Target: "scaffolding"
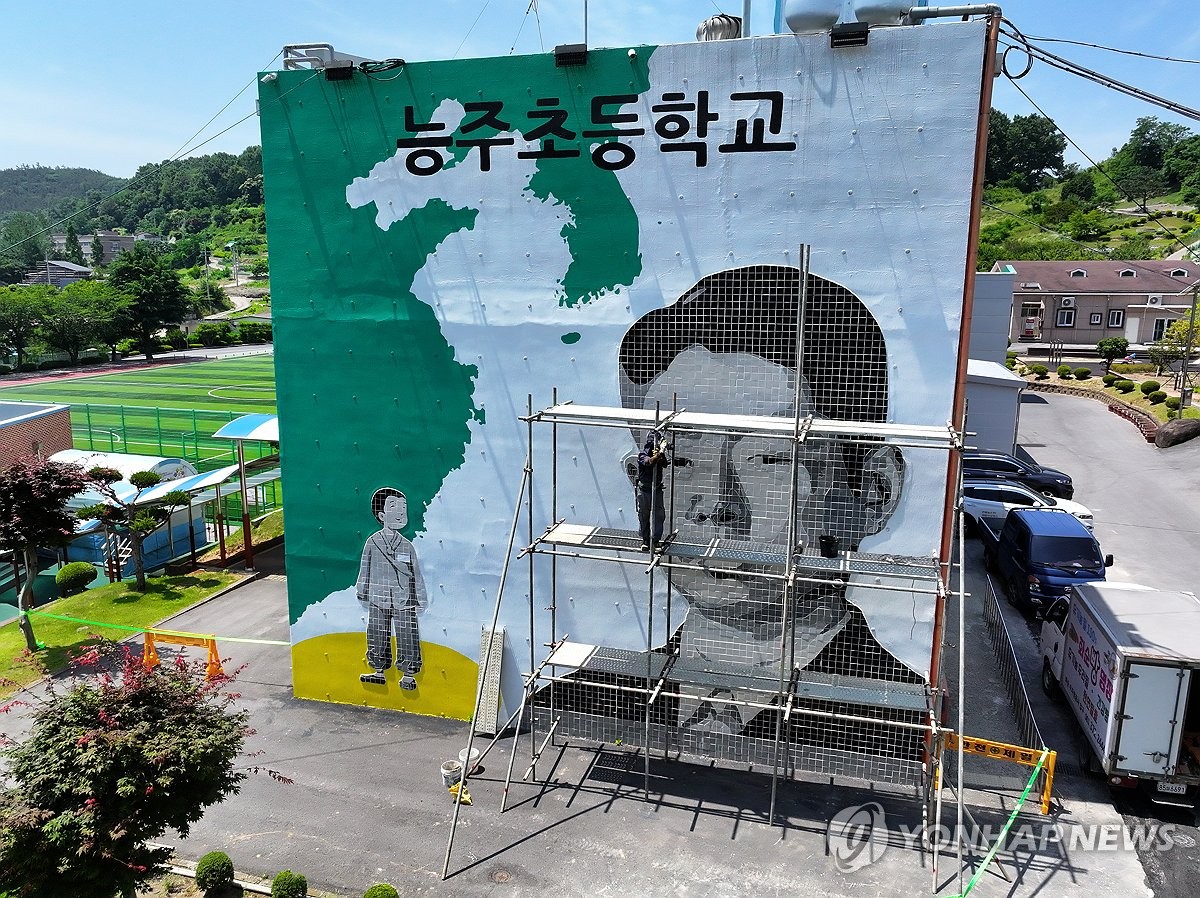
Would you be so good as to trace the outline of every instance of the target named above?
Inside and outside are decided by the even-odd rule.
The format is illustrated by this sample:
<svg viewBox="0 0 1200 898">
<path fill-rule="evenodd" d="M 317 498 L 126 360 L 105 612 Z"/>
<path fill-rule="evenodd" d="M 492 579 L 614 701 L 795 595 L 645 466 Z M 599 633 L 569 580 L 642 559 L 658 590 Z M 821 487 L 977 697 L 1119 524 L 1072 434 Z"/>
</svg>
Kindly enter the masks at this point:
<svg viewBox="0 0 1200 898">
<path fill-rule="evenodd" d="M 893 657 L 874 636 L 853 599 L 864 591 L 945 607 L 948 558 L 860 552 L 862 538 L 879 532 L 898 505 L 908 456 L 951 472 L 949 454 L 963 445 L 954 426 L 901 425 L 886 420 L 887 366 L 881 331 L 855 296 L 808 272 L 806 246 L 798 269 L 764 265 L 711 275 L 677 303 L 690 316 L 680 325 L 656 319 L 647 337 L 630 332 L 622 348 L 622 408 L 558 401 L 536 410 L 528 397 L 526 462 L 490 632 L 495 634 L 511 557 L 528 560 L 529 652 L 520 704 L 508 721 L 512 744 L 501 809 L 505 810 L 520 738 L 528 735 L 530 760 L 522 780 L 534 779 L 542 751 L 560 740 L 641 748 L 645 794 L 649 797 L 651 757 L 687 756 L 771 767 L 769 822 L 774 823 L 779 780 L 803 771 L 918 788 L 924 817 L 941 812 L 937 773 L 946 739 L 937 686 Z M 559 434 L 565 428 L 625 430 L 645 449 L 625 460 L 641 511 L 641 532 L 561 517 L 560 506 L 574 504 L 560 494 Z M 559 567 L 583 561 L 640 570 L 645 578 L 642 645 L 620 647 L 589 641 L 587 633 L 560 633 Z M 534 458 L 548 441 L 549 519 L 535 523 Z M 755 321 L 771 345 L 734 333 Z M 646 349 L 670 357 L 639 372 Z M 442 876 L 447 876 L 458 814 L 457 802 Z M 550 633 L 536 631 L 536 607 L 546 610 Z M 717 321 L 709 338 L 696 337 L 699 320 Z M 638 476 L 658 456 L 660 475 Z M 521 516 L 526 518 L 525 545 L 516 543 Z M 942 508 L 945 493 L 928 497 Z M 682 341 L 671 328 L 689 329 Z"/>
</svg>

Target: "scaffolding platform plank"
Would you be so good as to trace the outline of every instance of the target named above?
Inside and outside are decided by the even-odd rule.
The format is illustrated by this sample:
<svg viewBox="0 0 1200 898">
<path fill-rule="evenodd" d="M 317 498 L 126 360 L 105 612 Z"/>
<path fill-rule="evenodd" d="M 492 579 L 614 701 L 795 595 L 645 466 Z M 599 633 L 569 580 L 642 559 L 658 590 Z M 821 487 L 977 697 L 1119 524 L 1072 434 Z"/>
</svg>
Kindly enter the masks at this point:
<svg viewBox="0 0 1200 898">
<path fill-rule="evenodd" d="M 540 421 L 563 424 L 620 426 L 645 429 L 662 428 L 670 432 L 729 432 L 790 439 L 797 433 L 797 420 L 790 417 L 692 412 L 681 410 L 668 416 L 650 409 L 622 408 L 561 403 L 539 411 L 533 418 Z M 802 419 L 804 438 L 844 438 L 899 443 L 925 447 L 949 449 L 957 445 L 957 436 L 949 426 L 913 425 L 883 422 L 846 421 L 814 418 Z"/>
<path fill-rule="evenodd" d="M 672 659 L 670 655 L 658 652 L 644 652 L 566 641 L 559 644 L 551 654 L 547 662 L 548 666 L 573 668 L 581 671 L 598 672 L 622 676 L 645 678 L 652 680 L 660 678 Z"/>
<path fill-rule="evenodd" d="M 939 571 L 937 561 L 931 558 L 857 553 L 848 553 L 831 559 L 815 554 L 797 554 L 795 560 L 795 571 L 835 575 L 861 574 L 932 581 L 937 579 Z M 778 547 L 735 540 L 715 538 L 705 543 L 689 543 L 671 539 L 665 540 L 661 552 L 669 560 L 691 561 L 702 565 L 708 563 L 751 564 L 782 568 L 786 567 L 789 558 Z M 555 545 L 604 550 L 638 551 L 642 540 L 637 532 L 561 521 L 545 533 L 538 541 Z"/>
</svg>

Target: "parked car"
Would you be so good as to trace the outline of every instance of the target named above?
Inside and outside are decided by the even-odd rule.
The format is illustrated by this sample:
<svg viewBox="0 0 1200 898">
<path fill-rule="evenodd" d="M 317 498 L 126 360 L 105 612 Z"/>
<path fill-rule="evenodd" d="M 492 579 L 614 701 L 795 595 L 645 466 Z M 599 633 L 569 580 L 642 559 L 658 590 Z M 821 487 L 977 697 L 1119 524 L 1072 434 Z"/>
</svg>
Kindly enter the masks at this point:
<svg viewBox="0 0 1200 898">
<path fill-rule="evenodd" d="M 1093 516 L 1090 510 L 1082 504 L 1067 499 L 1057 499 L 1015 482 L 984 480 L 963 480 L 962 503 L 968 533 L 978 530 L 983 522 L 989 522 L 994 529 L 999 529 L 1010 511 L 1015 508 L 1027 507 L 1036 508 L 1057 508 L 1068 511 L 1080 520 L 1089 529 L 1093 529 Z"/>
<path fill-rule="evenodd" d="M 1004 453 L 985 451 L 969 451 L 962 454 L 964 479 L 979 480 L 997 480 L 1016 481 L 1042 493 L 1058 498 L 1069 499 L 1073 497 L 1074 489 L 1071 477 L 1064 472 L 1030 463 Z"/>
<path fill-rule="evenodd" d="M 985 566 L 998 582 L 1012 605 L 1036 610 L 1043 609 L 1075 584 L 1106 579 L 1106 567 L 1113 565 L 1112 555 L 1103 556 L 1095 535 L 1072 515 L 1060 509 L 1021 508 L 1010 511 L 999 529 L 985 519 L 978 530 L 983 545 Z"/>
</svg>

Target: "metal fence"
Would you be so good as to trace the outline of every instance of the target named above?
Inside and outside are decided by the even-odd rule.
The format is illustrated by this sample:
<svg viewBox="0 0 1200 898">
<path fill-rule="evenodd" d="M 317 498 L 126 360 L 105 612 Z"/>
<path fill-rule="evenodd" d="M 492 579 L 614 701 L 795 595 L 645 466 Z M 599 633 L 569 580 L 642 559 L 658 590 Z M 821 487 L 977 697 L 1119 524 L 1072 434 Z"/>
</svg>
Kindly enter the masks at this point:
<svg viewBox="0 0 1200 898">
<path fill-rule="evenodd" d="M 71 404 L 73 444 L 79 449 L 184 458 L 201 472 L 236 463 L 236 443 L 226 439 L 213 439 L 211 434 L 244 413 L 232 411 L 204 410 L 98 404 Z M 277 451 L 268 443 L 246 442 L 245 450 L 248 462 Z"/>
</svg>

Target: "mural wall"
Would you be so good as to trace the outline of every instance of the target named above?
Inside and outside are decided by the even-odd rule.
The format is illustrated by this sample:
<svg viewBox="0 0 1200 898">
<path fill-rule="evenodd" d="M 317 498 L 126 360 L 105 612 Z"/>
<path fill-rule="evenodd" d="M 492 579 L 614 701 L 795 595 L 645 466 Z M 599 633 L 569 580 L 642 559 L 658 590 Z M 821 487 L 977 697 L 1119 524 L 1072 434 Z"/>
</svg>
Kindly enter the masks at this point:
<svg viewBox="0 0 1200 898">
<path fill-rule="evenodd" d="M 260 87 L 285 501 L 294 684 L 298 696 L 466 718 L 472 711 L 481 629 L 491 617 L 526 455 L 526 425 L 517 417 L 558 397 L 587 405 L 646 408 L 688 393 L 689 408 L 795 415 L 795 395 L 818 416 L 944 426 L 951 416 L 984 40 L 982 22 L 872 29 L 869 46 L 830 50 L 828 35 L 778 35 L 735 41 L 590 51 L 585 66 L 557 68 L 552 55 L 420 63 L 328 81 L 319 71 L 287 71 Z M 946 460 L 934 450 L 880 450 L 804 463 L 829 497 L 846 487 L 845 539 L 863 551 L 937 556 Z M 558 516 L 636 533 L 639 519 L 628 468 L 646 435 L 622 429 L 563 430 L 558 434 Z M 646 585 L 640 569 L 582 561 L 559 569 L 558 629 L 593 643 L 638 649 L 647 645 Z M 919 678 L 929 676 L 933 598 L 879 593 L 850 584 L 844 594 L 814 602 L 814 655 L 855 608 L 889 655 Z M 772 491 L 768 475 L 735 466 L 771 455 L 723 448 L 691 452 L 719 481 L 740 483 L 737 511 L 725 522 L 701 494 L 678 517 L 693 523 L 741 527 L 747 538 L 770 539 L 772 523 L 755 518 L 755 490 Z M 811 325 L 826 341 L 820 354 L 794 355 L 795 314 L 767 297 L 781 283 L 795 285 L 798 246 L 811 244 L 811 283 L 824 306 Z M 531 656 L 526 582 L 515 580 L 506 600 L 505 700 L 513 703 Z M 671 629 L 687 640 L 712 601 L 682 582 Z M 534 524 L 538 533 L 551 521 L 548 458 L 535 456 Z M 533 654 L 550 632 L 539 600 Z M 656 602 L 653 631 L 666 633 L 664 613 Z"/>
</svg>

